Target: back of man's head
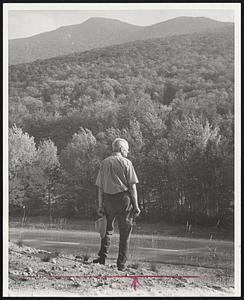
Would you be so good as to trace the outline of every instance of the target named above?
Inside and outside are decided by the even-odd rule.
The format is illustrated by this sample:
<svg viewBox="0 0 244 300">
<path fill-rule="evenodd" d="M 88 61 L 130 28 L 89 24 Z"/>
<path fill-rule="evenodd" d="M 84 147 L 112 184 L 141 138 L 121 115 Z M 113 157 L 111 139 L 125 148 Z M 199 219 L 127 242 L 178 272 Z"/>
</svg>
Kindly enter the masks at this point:
<svg viewBox="0 0 244 300">
<path fill-rule="evenodd" d="M 129 147 L 128 143 L 125 139 L 119 138 L 117 138 L 113 141 L 112 146 L 113 152 L 120 152 L 120 151 L 122 147 L 126 149 L 130 148 Z"/>
</svg>

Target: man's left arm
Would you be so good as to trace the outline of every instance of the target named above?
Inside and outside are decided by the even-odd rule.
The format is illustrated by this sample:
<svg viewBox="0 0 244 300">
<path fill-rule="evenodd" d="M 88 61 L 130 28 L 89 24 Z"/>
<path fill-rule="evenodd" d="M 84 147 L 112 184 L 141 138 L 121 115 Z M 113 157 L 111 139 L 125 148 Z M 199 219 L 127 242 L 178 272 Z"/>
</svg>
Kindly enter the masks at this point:
<svg viewBox="0 0 244 300">
<path fill-rule="evenodd" d="M 140 209 L 138 204 L 138 200 L 137 191 L 136 185 L 134 182 L 130 187 L 129 189 L 131 196 L 132 201 L 133 209 L 135 216 L 135 217 L 139 216 L 140 212 Z"/>
<path fill-rule="evenodd" d="M 127 173 L 127 179 L 129 191 L 131 195 L 133 208 L 135 215 L 135 216 L 139 216 L 140 212 L 140 209 L 138 203 L 138 197 L 136 185 L 139 182 L 135 171 L 133 166 L 131 162 L 129 165 L 129 167 Z"/>
</svg>

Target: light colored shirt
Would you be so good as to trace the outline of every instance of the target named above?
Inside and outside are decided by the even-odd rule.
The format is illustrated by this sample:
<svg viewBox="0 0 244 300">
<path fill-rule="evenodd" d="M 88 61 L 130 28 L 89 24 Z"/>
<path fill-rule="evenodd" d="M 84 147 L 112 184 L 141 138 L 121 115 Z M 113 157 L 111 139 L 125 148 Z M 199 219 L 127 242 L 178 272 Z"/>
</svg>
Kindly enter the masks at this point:
<svg viewBox="0 0 244 300">
<path fill-rule="evenodd" d="M 131 185 L 139 182 L 133 166 L 131 161 L 124 157 L 120 153 L 116 153 L 108 157 L 102 161 L 100 167 L 96 181 L 96 185 L 102 189 L 104 193 L 110 194 L 114 194 L 122 192 L 127 191 Z"/>
</svg>

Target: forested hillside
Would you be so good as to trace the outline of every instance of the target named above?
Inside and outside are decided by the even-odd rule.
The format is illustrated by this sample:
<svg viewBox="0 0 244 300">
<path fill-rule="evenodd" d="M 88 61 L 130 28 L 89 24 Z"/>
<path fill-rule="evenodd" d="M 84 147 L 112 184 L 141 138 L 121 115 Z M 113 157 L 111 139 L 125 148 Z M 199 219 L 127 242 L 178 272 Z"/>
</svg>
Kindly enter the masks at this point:
<svg viewBox="0 0 244 300">
<path fill-rule="evenodd" d="M 231 225 L 230 219 L 234 195 L 234 66 L 234 37 L 231 27 L 202 34 L 195 34 L 133 42 L 15 66 L 9 67 L 9 95 L 10 199 L 11 213 L 21 212 L 23 204 L 29 215 L 49 213 L 53 216 L 91 217 L 95 212 L 96 189 L 94 185 L 100 161 L 110 153 L 112 140 L 118 136 L 126 138 L 131 146 L 130 158 L 133 162 L 139 178 L 138 191 L 144 220 L 162 220 L 195 224 L 219 224 L 225 226 Z"/>
</svg>

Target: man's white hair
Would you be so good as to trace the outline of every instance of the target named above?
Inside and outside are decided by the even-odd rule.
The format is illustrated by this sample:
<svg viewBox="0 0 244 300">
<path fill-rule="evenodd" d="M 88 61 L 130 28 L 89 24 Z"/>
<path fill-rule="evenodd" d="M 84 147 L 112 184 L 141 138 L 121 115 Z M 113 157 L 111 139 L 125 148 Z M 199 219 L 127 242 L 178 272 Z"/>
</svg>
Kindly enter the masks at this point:
<svg viewBox="0 0 244 300">
<path fill-rule="evenodd" d="M 128 142 L 124 139 L 120 138 L 116 138 L 113 142 L 112 144 L 112 148 L 114 152 L 120 152 L 121 147 L 124 147 L 128 149 L 129 147 L 129 146 Z"/>
</svg>

